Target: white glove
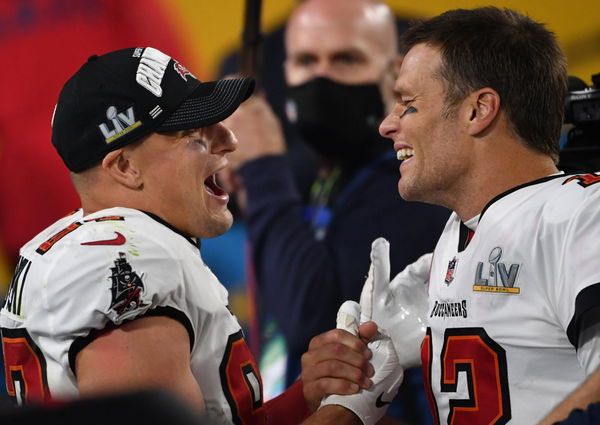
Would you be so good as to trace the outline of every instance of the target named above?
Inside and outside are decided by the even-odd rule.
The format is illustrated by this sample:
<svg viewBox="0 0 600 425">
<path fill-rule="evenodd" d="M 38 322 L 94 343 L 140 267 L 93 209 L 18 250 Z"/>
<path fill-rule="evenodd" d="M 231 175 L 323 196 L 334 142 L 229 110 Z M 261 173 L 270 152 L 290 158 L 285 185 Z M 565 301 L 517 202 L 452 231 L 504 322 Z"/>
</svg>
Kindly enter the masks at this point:
<svg viewBox="0 0 600 425">
<path fill-rule="evenodd" d="M 342 406 L 350 410 L 366 425 L 376 424 L 385 414 L 388 406 L 396 394 L 403 378 L 403 370 L 399 365 L 390 337 L 378 331 L 377 336 L 367 344 L 373 355 L 370 361 L 376 373 L 371 378 L 373 385 L 368 389 L 362 389 L 358 393 L 350 395 L 331 395 L 324 397 L 321 406 L 334 404 Z M 358 326 L 361 313 L 361 306 L 353 301 L 345 301 L 339 309 L 337 317 L 337 328 L 346 330 L 358 336 Z"/>
<path fill-rule="evenodd" d="M 360 303 L 362 308 L 361 321 L 369 317 L 391 338 L 401 366 L 406 369 L 421 364 L 420 353 L 420 347 L 427 328 L 427 316 L 429 305 L 427 289 L 427 285 L 432 257 L 431 253 L 423 255 L 415 262 L 409 265 L 390 282 L 389 242 L 383 238 L 378 238 L 372 243 L 371 258 L 371 265 L 367 279 L 361 293 Z"/>
</svg>

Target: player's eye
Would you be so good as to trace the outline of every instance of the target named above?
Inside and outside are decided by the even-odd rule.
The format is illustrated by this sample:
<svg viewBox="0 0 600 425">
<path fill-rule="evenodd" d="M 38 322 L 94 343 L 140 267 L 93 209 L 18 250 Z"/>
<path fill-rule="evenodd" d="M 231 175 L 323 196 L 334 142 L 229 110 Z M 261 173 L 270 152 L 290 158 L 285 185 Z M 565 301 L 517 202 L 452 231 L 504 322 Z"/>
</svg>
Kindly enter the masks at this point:
<svg viewBox="0 0 600 425">
<path fill-rule="evenodd" d="M 208 148 L 208 143 L 204 137 L 197 131 L 187 134 L 187 141 L 190 146 L 195 146 L 200 147 L 205 150 L 209 149 Z"/>
<path fill-rule="evenodd" d="M 406 115 L 417 112 L 419 111 L 411 104 L 416 100 L 414 99 L 410 99 L 408 100 L 402 100 L 399 102 L 402 107 L 402 111 L 399 116 L 399 118 L 403 118 Z"/>
<path fill-rule="evenodd" d="M 198 138 L 196 137 L 192 139 L 193 142 L 198 144 L 205 149 L 209 148 L 208 147 L 206 140 L 202 138 Z"/>
</svg>

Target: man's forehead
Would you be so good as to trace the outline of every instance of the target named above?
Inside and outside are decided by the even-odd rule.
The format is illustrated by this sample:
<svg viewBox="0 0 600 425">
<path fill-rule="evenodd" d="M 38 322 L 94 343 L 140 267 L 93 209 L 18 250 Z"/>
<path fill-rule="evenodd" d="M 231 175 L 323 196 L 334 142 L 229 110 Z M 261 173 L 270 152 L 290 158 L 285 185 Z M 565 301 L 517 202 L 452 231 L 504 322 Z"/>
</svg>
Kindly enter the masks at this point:
<svg viewBox="0 0 600 425">
<path fill-rule="evenodd" d="M 295 54 L 299 52 L 331 52 L 351 50 L 362 50 L 369 51 L 373 49 L 380 50 L 376 44 L 376 39 L 367 32 L 350 23 L 346 25 L 338 24 L 318 26 L 316 22 L 305 26 L 294 26 L 288 34 L 286 41 L 286 48 L 289 54 Z"/>
<path fill-rule="evenodd" d="M 301 6 L 299 11 L 291 18 L 286 29 L 286 50 L 293 55 L 297 50 L 316 51 L 329 51 L 353 49 L 369 51 L 374 50 L 379 51 L 386 48 L 388 43 L 395 41 L 393 22 L 386 22 L 382 13 L 376 13 L 379 9 L 367 2 L 346 3 L 341 0 L 334 1 L 331 5 L 329 0 L 324 0 L 320 2 L 314 0 L 311 7 L 305 8 Z M 337 2 L 339 7 L 334 7 Z M 380 5 L 386 10 L 386 6 Z"/>
<path fill-rule="evenodd" d="M 433 80 L 439 72 L 441 61 L 441 57 L 439 49 L 425 44 L 418 44 L 407 52 L 403 59 L 394 88 L 395 91 L 403 94 L 413 90 L 416 83 L 422 83 L 428 80 Z"/>
<path fill-rule="evenodd" d="M 434 70 L 439 69 L 439 65 L 441 64 L 441 54 L 439 48 L 426 44 L 422 43 L 414 46 L 405 54 L 401 67 L 401 71 L 406 69 L 410 70 L 414 68 L 422 70 Z"/>
</svg>

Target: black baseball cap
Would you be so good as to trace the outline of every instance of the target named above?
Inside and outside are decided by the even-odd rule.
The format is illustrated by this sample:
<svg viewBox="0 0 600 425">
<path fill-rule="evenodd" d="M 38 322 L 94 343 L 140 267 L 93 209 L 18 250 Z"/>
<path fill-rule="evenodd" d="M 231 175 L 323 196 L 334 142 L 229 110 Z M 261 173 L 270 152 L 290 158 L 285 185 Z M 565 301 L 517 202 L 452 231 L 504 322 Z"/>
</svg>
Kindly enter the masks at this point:
<svg viewBox="0 0 600 425">
<path fill-rule="evenodd" d="M 255 84 L 253 78 L 239 78 L 205 82 L 200 81 L 175 59 L 151 47 L 118 50 L 99 56 L 94 55 L 67 81 L 60 94 L 52 120 L 52 142 L 66 165 L 72 172 L 80 172 L 96 164 L 109 152 L 137 141 L 153 132 L 167 132 L 199 128 L 220 122 L 233 113 L 241 103 L 251 95 Z"/>
</svg>

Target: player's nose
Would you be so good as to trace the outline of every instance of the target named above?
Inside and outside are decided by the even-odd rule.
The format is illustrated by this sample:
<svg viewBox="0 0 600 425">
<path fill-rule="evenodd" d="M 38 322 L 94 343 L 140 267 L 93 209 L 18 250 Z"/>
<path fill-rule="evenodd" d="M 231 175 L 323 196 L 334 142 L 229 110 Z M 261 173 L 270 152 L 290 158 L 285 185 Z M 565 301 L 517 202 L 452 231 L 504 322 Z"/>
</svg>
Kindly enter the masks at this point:
<svg viewBox="0 0 600 425">
<path fill-rule="evenodd" d="M 392 139 L 399 130 L 399 120 L 393 111 L 385 117 L 381 123 L 379 127 L 379 132 L 381 136 Z"/>
<path fill-rule="evenodd" d="M 215 134 L 211 148 L 211 153 L 222 154 L 235 151 L 237 148 L 238 141 L 234 133 L 230 129 L 220 122 L 220 123 L 215 124 Z"/>
</svg>

